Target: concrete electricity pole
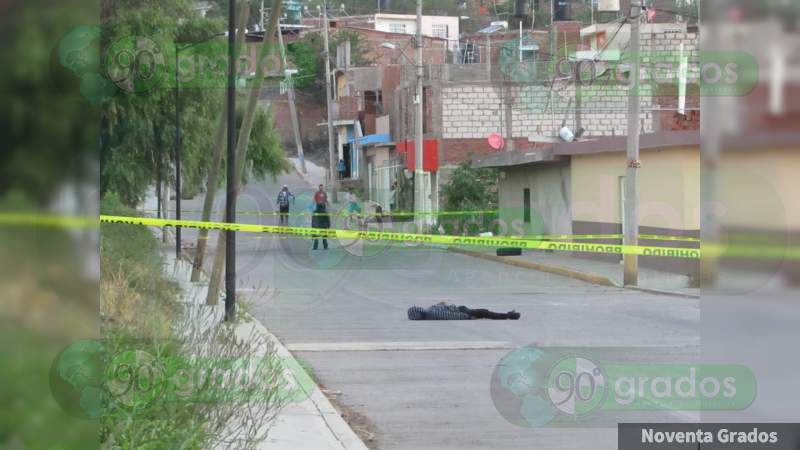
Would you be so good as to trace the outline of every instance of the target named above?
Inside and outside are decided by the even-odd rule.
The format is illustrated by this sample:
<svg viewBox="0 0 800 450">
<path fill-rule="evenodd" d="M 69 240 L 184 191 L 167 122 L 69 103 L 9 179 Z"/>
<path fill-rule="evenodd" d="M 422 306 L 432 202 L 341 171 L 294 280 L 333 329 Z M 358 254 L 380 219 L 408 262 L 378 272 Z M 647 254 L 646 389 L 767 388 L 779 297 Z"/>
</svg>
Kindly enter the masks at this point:
<svg viewBox="0 0 800 450">
<path fill-rule="evenodd" d="M 416 54 L 416 93 L 415 100 L 416 104 L 415 125 L 415 161 L 414 192 L 415 206 L 414 210 L 417 224 L 417 231 L 421 232 L 427 219 L 424 215 L 425 205 L 423 182 L 425 178 L 423 168 L 423 117 L 424 111 L 423 98 L 424 94 L 423 83 L 424 70 L 423 61 L 422 20 L 422 0 L 417 0 L 416 34 L 415 38 Z"/>
<path fill-rule="evenodd" d="M 287 62 L 286 52 L 282 35 L 282 32 L 279 21 L 278 26 L 278 36 L 282 63 L 287 82 L 287 89 L 290 112 L 294 136 L 296 144 L 298 157 L 300 164 L 300 169 L 303 174 L 307 173 L 304 156 L 304 153 L 300 131 L 296 105 L 295 94 L 293 84 L 292 75 Z"/>
<path fill-rule="evenodd" d="M 331 187 L 333 202 L 338 203 L 338 182 L 336 168 L 338 160 L 334 147 L 334 137 L 332 121 L 333 120 L 332 101 L 333 96 L 331 82 L 330 50 L 329 39 L 329 23 L 327 11 L 327 0 L 323 2 L 323 40 L 325 60 L 326 93 L 327 115 L 328 150 L 329 156 L 329 178 L 331 182 Z"/>
<path fill-rule="evenodd" d="M 639 160 L 640 108 L 639 88 L 640 80 L 640 20 L 641 6 L 639 2 L 635 1 L 631 3 L 631 27 L 630 50 L 631 61 L 629 85 L 627 138 L 627 164 L 624 191 L 624 245 L 633 246 L 638 245 L 638 172 L 641 164 Z M 634 286 L 638 285 L 638 255 L 625 253 L 623 257 L 624 265 L 624 285 Z"/>
</svg>

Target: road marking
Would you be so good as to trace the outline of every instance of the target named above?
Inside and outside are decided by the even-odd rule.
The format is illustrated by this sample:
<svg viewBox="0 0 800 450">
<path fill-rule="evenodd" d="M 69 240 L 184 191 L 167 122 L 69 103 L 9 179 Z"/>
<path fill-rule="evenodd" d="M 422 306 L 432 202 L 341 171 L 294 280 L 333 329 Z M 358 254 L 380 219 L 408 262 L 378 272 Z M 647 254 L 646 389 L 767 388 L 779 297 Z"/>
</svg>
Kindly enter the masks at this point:
<svg viewBox="0 0 800 450">
<path fill-rule="evenodd" d="M 424 351 L 447 350 L 506 350 L 516 348 L 512 343 L 501 341 L 423 341 L 417 342 L 398 341 L 394 342 L 353 342 L 331 343 L 300 343 L 288 344 L 287 348 L 291 351 L 304 352 L 330 352 L 353 351 Z"/>
</svg>

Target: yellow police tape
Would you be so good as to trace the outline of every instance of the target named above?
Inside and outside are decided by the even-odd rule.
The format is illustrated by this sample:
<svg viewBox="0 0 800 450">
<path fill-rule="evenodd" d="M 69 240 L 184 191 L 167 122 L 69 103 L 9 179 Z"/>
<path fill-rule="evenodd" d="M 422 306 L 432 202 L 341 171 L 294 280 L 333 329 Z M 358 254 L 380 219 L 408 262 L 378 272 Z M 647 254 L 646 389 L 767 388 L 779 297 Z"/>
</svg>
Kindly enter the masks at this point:
<svg viewBox="0 0 800 450">
<path fill-rule="evenodd" d="M 615 254 L 631 254 L 635 255 L 695 259 L 700 259 L 700 249 L 651 247 L 641 246 L 557 242 L 516 238 L 437 235 L 359 230 L 323 229 L 249 224 L 193 221 L 100 215 L 101 223 L 112 223 L 164 227 L 168 226 L 215 230 L 227 230 L 239 232 L 268 233 L 306 237 L 316 237 L 346 239 L 358 239 L 369 241 L 411 242 L 422 244 L 457 245 L 519 248 L 533 250 Z"/>
<path fill-rule="evenodd" d="M 67 228 L 97 228 L 99 223 L 96 217 L 89 217 L 67 216 L 26 213 L 2 213 L 0 216 L 0 224 L 5 225 L 42 226 L 50 227 Z"/>
<path fill-rule="evenodd" d="M 576 252 L 631 254 L 697 259 L 702 255 L 708 258 L 741 258 L 757 260 L 800 260 L 800 248 L 778 241 L 772 245 L 748 243 L 749 236 L 739 242 L 730 242 L 726 244 L 702 242 L 701 249 L 681 249 L 657 247 L 554 242 L 544 239 L 576 239 L 580 238 L 595 239 L 621 238 L 621 235 L 552 235 L 535 239 L 530 237 L 492 238 L 414 234 L 345 230 L 321 230 L 308 228 L 237 224 L 232 225 L 216 222 L 180 221 L 136 217 L 100 216 L 99 222 L 97 217 L 83 217 L 51 215 L 32 213 L 0 213 L 0 225 L 32 227 L 85 228 L 97 228 L 100 223 L 129 223 L 150 226 L 178 226 L 190 228 L 225 229 L 258 233 L 269 233 L 281 237 L 293 235 L 309 237 L 314 235 L 352 239 L 385 240 L 397 242 L 417 242 L 437 244 L 484 246 L 493 247 L 516 247 L 530 249 Z M 640 235 L 640 239 L 652 239 L 652 235 Z"/>
<path fill-rule="evenodd" d="M 600 240 L 623 239 L 623 234 L 588 234 L 584 235 L 536 235 L 524 236 L 523 239 L 542 240 Z M 426 216 L 425 215 L 449 216 L 481 214 L 497 214 L 499 211 L 457 211 L 426 213 L 402 212 L 382 213 L 380 216 L 384 218 L 397 217 Z M 641 234 L 638 238 L 646 240 L 672 241 L 683 242 L 700 242 L 699 238 L 676 236 L 645 234 Z M 257 216 L 276 217 L 281 213 L 274 212 L 237 211 L 237 216 Z M 375 218 L 379 216 L 360 213 L 348 213 L 341 211 L 335 216 L 344 217 L 349 216 L 367 218 Z M 310 217 L 318 214 L 309 212 L 285 214 L 290 217 Z M 183 213 L 194 213 L 199 214 L 203 211 L 189 210 L 182 210 Z M 152 210 L 145 210 L 144 212 L 156 213 L 158 211 Z"/>
</svg>

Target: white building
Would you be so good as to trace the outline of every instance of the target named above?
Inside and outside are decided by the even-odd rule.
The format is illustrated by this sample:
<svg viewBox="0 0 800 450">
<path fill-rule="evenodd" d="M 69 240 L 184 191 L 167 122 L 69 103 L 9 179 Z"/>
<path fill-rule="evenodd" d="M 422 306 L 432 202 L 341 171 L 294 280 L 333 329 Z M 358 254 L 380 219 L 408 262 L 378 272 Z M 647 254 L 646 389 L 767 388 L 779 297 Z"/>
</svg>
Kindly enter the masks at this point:
<svg viewBox="0 0 800 450">
<path fill-rule="evenodd" d="M 449 49 L 454 49 L 458 42 L 460 31 L 459 16 L 434 16 L 424 15 L 422 18 L 422 34 L 425 36 L 447 39 Z M 375 30 L 393 33 L 410 34 L 416 34 L 416 15 L 388 14 L 375 14 L 374 19 L 374 26 Z"/>
</svg>

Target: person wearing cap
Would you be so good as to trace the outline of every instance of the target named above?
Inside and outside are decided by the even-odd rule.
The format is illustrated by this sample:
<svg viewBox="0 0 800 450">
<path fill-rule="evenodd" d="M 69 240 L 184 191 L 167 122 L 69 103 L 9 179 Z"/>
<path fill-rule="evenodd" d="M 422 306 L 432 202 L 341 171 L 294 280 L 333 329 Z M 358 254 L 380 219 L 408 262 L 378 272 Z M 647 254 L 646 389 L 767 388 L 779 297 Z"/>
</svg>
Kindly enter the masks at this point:
<svg viewBox="0 0 800 450">
<path fill-rule="evenodd" d="M 277 203 L 279 207 L 279 223 L 282 225 L 288 225 L 288 219 L 290 204 L 295 202 L 295 197 L 289 190 L 287 185 L 283 185 L 283 187 L 279 194 L 277 199 Z"/>
</svg>

